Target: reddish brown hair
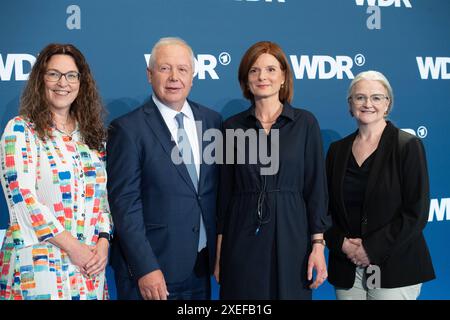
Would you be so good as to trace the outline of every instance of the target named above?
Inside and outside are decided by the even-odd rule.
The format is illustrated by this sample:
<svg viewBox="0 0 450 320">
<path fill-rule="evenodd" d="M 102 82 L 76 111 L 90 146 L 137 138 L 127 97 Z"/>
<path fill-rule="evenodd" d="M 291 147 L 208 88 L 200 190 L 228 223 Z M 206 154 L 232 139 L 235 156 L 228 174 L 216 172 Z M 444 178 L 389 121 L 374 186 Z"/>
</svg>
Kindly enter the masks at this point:
<svg viewBox="0 0 450 320">
<path fill-rule="evenodd" d="M 291 69 L 286 56 L 280 47 L 280 46 L 273 42 L 266 41 L 262 41 L 256 43 L 249 48 L 244 55 L 241 60 L 239 68 L 238 77 L 244 97 L 254 102 L 254 97 L 248 87 L 248 75 L 249 71 L 259 57 L 260 56 L 265 53 L 273 55 L 279 62 L 281 67 L 285 74 L 285 82 L 279 93 L 279 100 L 283 103 L 287 102 L 291 103 L 293 96 L 293 78 Z"/>
</svg>

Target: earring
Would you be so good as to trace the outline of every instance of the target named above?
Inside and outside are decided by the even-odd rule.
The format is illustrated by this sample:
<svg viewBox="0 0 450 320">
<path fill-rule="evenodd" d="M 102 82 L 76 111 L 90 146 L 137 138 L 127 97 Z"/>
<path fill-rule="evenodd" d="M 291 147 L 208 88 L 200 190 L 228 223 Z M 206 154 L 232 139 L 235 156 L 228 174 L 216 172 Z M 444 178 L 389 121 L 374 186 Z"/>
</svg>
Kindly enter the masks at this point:
<svg viewBox="0 0 450 320">
<path fill-rule="evenodd" d="M 284 87 L 284 83 L 281 84 L 281 89 L 285 88 Z"/>
</svg>

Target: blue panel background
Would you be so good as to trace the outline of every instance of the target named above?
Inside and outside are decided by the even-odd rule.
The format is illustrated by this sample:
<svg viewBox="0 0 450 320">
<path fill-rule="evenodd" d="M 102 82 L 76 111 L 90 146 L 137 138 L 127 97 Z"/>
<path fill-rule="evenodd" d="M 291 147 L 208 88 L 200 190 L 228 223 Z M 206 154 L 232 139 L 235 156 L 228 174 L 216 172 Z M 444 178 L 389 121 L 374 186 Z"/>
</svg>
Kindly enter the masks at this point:
<svg viewBox="0 0 450 320">
<path fill-rule="evenodd" d="M 381 7 L 381 29 L 370 30 L 366 23 L 372 14 L 366 13 L 368 1 L 346 0 L 272 0 L 131 0 L 127 1 L 87 0 L 17 0 L 1 2 L 0 7 L 0 69 L 6 64 L 8 54 L 27 54 L 35 56 L 49 42 L 71 42 L 82 50 L 89 62 L 109 113 L 108 122 L 140 105 L 152 93 L 146 78 L 144 54 L 148 54 L 153 44 L 162 36 L 178 36 L 190 43 L 196 54 L 213 55 L 217 60 L 216 73 L 220 79 L 214 80 L 207 73 L 205 79 L 195 79 L 190 97 L 218 111 L 226 118 L 248 107 L 248 102 L 242 98 L 237 79 L 237 70 L 241 56 L 250 45 L 259 40 L 270 40 L 279 43 L 288 55 L 303 56 L 346 56 L 353 59 L 358 53 L 365 56 L 364 66 L 354 64 L 351 70 L 354 75 L 363 70 L 374 69 L 381 71 L 388 77 L 394 89 L 395 103 L 390 119 L 400 127 L 415 130 L 424 125 L 429 133 L 423 139 L 428 156 L 432 201 L 437 202 L 445 217 L 439 222 L 435 211 L 431 211 L 431 219 L 425 231 L 438 279 L 423 285 L 421 299 L 450 299 L 448 270 L 450 263 L 450 251 L 445 247 L 449 240 L 450 222 L 450 199 L 449 189 L 450 173 L 446 166 L 450 160 L 450 143 L 447 139 L 450 115 L 450 63 L 443 64 L 443 76 L 436 79 L 421 79 L 416 57 L 445 57 L 450 61 L 450 0 L 391 0 L 392 6 Z M 356 126 L 349 114 L 345 98 L 350 79 L 346 77 L 327 79 L 312 78 L 306 76 L 302 79 L 296 79 L 293 105 L 312 111 L 319 120 L 326 150 L 331 142 L 352 132 Z M 0 126 L 2 131 L 8 120 L 17 113 L 19 98 L 25 83 L 15 78 L 13 68 L 11 77 L 2 76 L 0 82 Z M 65 12 L 70 5 L 76 5 L 80 8 L 81 29 L 68 30 L 66 23 L 71 14 Z M 335 299 L 332 287 L 327 283 L 314 292 L 314 299 Z M 2 196 L 0 202 L 0 229 L 6 229 L 8 219 L 6 204 Z M 220 63 L 218 57 L 223 51 L 231 55 L 231 63 L 225 66 Z M 112 271 L 108 270 L 111 297 L 115 297 Z M 31 66 L 26 61 L 23 65 L 24 73 L 28 73 Z M 213 280 L 215 298 L 217 298 L 217 286 Z M 405 7 L 409 2 L 413 8 Z"/>
</svg>

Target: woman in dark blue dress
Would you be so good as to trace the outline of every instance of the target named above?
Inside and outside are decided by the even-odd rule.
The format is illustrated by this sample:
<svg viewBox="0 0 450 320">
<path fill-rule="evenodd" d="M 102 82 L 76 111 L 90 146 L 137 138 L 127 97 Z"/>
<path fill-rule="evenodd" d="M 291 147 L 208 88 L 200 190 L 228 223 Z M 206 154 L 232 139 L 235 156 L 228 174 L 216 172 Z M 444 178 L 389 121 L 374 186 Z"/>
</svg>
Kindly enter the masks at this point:
<svg viewBox="0 0 450 320">
<path fill-rule="evenodd" d="M 228 119 L 224 125 L 226 135 L 225 152 L 226 164 L 222 165 L 219 196 L 218 231 L 218 253 L 216 261 L 215 275 L 221 286 L 220 293 L 221 299 L 311 299 L 311 289 L 320 286 L 327 277 L 323 233 L 329 225 L 327 213 L 327 189 L 320 129 L 314 116 L 309 111 L 293 108 L 290 104 L 293 94 L 293 84 L 292 73 L 285 55 L 279 46 L 271 42 L 258 42 L 248 49 L 241 61 L 239 72 L 239 80 L 244 96 L 253 103 L 249 109 Z M 317 270 L 316 277 L 313 283 L 313 269 Z M 268 150 L 264 150 L 265 142 Z"/>
</svg>

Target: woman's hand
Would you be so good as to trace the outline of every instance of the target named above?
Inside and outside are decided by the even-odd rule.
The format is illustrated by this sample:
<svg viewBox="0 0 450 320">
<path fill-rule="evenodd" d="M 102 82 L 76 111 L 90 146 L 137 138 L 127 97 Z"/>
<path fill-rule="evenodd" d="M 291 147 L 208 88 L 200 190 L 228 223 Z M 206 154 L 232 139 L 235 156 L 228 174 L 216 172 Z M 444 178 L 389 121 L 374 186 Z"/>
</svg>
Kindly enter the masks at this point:
<svg viewBox="0 0 450 320">
<path fill-rule="evenodd" d="M 313 244 L 312 252 L 309 257 L 308 263 L 308 267 L 307 276 L 308 280 L 312 280 L 313 276 L 313 270 L 316 269 L 316 277 L 314 282 L 310 286 L 311 289 L 315 289 L 319 287 L 327 278 L 327 268 L 324 253 L 324 244 Z"/>
<path fill-rule="evenodd" d="M 85 265 L 85 269 L 88 276 L 94 276 L 100 273 L 105 270 L 107 264 L 108 258 L 109 243 L 107 239 L 103 238 L 100 238 L 95 246 L 91 246 L 90 248 L 94 255 Z"/>
<path fill-rule="evenodd" d="M 92 251 L 90 247 L 82 243 L 72 236 L 70 232 L 65 230 L 52 238 L 48 240 L 49 242 L 65 251 L 69 257 L 71 261 L 79 270 L 83 275 L 87 277 L 86 271 L 84 267 L 95 255 Z"/>
<path fill-rule="evenodd" d="M 347 256 L 347 258 L 351 260 L 356 266 L 366 267 L 370 265 L 370 261 L 368 256 L 362 244 L 362 239 L 358 238 L 345 238 L 342 246 L 342 250 Z"/>
<path fill-rule="evenodd" d="M 71 261 L 79 270 L 84 276 L 88 277 L 88 275 L 86 271 L 85 266 L 95 255 L 92 251 L 90 247 L 85 244 L 78 242 L 78 244 L 74 246 L 70 249 L 67 252 L 68 256 Z"/>
</svg>

